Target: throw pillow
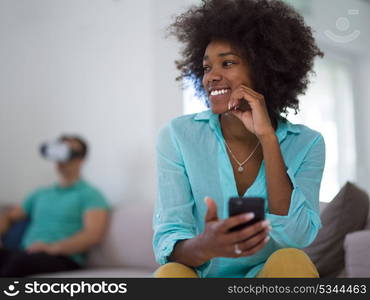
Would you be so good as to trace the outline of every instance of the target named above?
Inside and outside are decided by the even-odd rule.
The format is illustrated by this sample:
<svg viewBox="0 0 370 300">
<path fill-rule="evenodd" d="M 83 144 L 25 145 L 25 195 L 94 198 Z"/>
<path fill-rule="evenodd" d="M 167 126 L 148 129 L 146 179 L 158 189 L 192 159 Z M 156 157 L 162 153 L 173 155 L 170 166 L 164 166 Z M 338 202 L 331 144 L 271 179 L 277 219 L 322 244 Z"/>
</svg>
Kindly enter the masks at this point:
<svg viewBox="0 0 370 300">
<path fill-rule="evenodd" d="M 321 215 L 322 227 L 313 243 L 308 247 L 304 249 L 316 266 L 321 277 L 335 277 L 341 272 L 344 267 L 344 241 L 345 237 L 348 233 L 360 230 L 365 227 L 368 215 L 369 207 L 369 198 L 366 192 L 360 189 L 348 181 L 331 202 L 326 206 Z"/>
</svg>

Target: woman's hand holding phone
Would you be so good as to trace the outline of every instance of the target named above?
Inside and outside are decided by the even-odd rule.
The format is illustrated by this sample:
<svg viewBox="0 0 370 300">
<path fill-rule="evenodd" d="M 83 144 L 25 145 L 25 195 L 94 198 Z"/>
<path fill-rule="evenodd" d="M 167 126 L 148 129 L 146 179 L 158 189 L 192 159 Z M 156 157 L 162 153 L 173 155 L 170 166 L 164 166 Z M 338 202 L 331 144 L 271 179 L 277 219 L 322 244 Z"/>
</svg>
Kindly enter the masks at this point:
<svg viewBox="0 0 370 300">
<path fill-rule="evenodd" d="M 269 239 L 268 234 L 271 228 L 268 221 L 264 220 L 256 223 L 241 230 L 235 231 L 229 231 L 234 227 L 252 220 L 254 217 L 254 213 L 246 213 L 230 217 L 224 220 L 218 219 L 217 212 L 217 207 L 214 200 L 206 196 L 205 201 L 208 208 L 205 220 L 205 231 L 199 236 L 204 254 L 207 259 L 208 260 L 215 257 L 236 257 L 249 256 L 253 255 L 263 248 L 267 243 Z M 237 249 L 241 251 L 236 251 Z"/>
</svg>

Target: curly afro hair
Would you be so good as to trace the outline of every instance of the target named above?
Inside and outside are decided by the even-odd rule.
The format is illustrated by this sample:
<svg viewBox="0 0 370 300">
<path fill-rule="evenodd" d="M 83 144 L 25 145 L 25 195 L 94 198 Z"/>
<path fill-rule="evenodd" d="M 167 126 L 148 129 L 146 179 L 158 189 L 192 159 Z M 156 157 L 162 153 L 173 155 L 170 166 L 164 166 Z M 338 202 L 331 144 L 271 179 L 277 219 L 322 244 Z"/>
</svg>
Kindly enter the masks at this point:
<svg viewBox="0 0 370 300">
<path fill-rule="evenodd" d="M 176 80 L 189 79 L 194 83 L 197 94 L 206 100 L 206 94 L 202 85 L 203 69 L 203 58 L 206 47 L 212 40 L 225 40 L 231 43 L 233 47 L 240 50 L 242 56 L 247 62 L 250 68 L 255 91 L 264 95 L 270 116 L 276 118 L 282 113 L 287 114 L 287 108 L 292 108 L 297 112 L 299 108 L 298 96 L 305 93 L 309 82 L 309 73 L 313 73 L 314 57 L 324 55 L 317 46 L 313 37 L 311 28 L 305 25 L 303 18 L 290 6 L 281 1 L 275 0 L 203 0 L 199 6 L 193 6 L 186 12 L 176 17 L 174 23 L 169 26 L 170 34 L 175 36 L 185 46 L 182 51 L 182 59 L 175 62 L 181 74 Z"/>
</svg>

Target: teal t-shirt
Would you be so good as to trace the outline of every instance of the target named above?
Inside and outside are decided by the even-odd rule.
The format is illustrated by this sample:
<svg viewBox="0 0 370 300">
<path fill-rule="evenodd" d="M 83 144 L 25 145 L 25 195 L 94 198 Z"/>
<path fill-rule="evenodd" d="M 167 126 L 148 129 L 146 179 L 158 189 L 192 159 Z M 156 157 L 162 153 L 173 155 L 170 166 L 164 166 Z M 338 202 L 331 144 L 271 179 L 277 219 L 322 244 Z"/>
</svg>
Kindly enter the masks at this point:
<svg viewBox="0 0 370 300">
<path fill-rule="evenodd" d="M 83 220 L 85 212 L 94 209 L 100 209 L 109 210 L 109 206 L 106 200 L 100 191 L 83 180 L 79 180 L 71 186 L 67 187 L 62 187 L 57 184 L 50 187 L 40 189 L 28 196 L 22 204 L 23 209 L 31 219 L 30 223 L 22 240 L 21 246 L 24 249 L 36 242 L 54 243 L 68 238 L 83 230 Z M 69 257 L 82 266 L 86 259 L 86 253 L 75 253 Z"/>
</svg>

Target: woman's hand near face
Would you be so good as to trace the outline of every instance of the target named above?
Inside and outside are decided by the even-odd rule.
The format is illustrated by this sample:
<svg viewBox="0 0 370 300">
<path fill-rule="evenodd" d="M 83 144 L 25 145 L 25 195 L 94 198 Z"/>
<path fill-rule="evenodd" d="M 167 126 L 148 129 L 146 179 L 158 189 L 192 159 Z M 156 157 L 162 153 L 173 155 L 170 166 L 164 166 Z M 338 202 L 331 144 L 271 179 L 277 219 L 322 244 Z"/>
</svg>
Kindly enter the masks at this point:
<svg viewBox="0 0 370 300">
<path fill-rule="evenodd" d="M 205 200 L 208 207 L 207 213 L 205 219 L 206 224 L 204 232 L 200 236 L 203 246 L 204 255 L 208 260 L 215 257 L 234 257 L 250 256 L 255 254 L 265 246 L 269 240 L 268 233 L 271 229 L 269 225 L 268 221 L 264 221 L 258 222 L 241 230 L 233 232 L 228 231 L 235 226 L 245 223 L 253 219 L 254 215 L 250 213 L 234 216 L 224 220 L 219 220 L 217 216 L 217 207 L 213 199 L 207 197 Z M 235 244 L 242 251 L 239 255 L 235 253 Z"/>
<path fill-rule="evenodd" d="M 272 125 L 265 102 L 264 96 L 256 92 L 247 86 L 242 85 L 233 91 L 230 97 L 228 105 L 229 108 L 234 115 L 240 119 L 248 130 L 256 135 L 260 139 L 265 136 L 267 136 L 276 133 Z M 244 112 L 237 109 L 238 106 L 242 100 L 245 99 L 248 103 L 251 109 Z"/>
</svg>

